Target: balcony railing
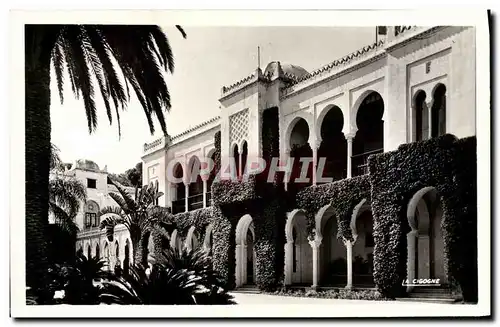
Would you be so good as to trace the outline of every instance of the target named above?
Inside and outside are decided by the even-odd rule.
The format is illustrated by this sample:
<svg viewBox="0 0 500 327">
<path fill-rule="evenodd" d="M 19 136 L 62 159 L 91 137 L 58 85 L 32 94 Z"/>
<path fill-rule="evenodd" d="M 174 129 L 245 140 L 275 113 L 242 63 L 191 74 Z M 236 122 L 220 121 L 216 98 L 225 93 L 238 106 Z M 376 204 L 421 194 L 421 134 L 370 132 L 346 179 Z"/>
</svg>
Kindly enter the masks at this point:
<svg viewBox="0 0 500 327">
<path fill-rule="evenodd" d="M 183 198 L 184 199 L 179 199 L 172 202 L 172 214 L 176 214 L 178 213 L 185 212 L 185 199 Z"/>
<path fill-rule="evenodd" d="M 383 153 L 383 149 L 375 149 L 377 150 L 373 150 L 352 156 L 351 159 L 352 157 L 353 176 L 357 176 L 364 175 L 368 174 L 368 157 L 373 154 Z"/>
<path fill-rule="evenodd" d="M 198 194 L 194 195 L 188 197 L 188 211 L 194 210 L 198 209 L 203 208 L 203 193 Z"/>
</svg>

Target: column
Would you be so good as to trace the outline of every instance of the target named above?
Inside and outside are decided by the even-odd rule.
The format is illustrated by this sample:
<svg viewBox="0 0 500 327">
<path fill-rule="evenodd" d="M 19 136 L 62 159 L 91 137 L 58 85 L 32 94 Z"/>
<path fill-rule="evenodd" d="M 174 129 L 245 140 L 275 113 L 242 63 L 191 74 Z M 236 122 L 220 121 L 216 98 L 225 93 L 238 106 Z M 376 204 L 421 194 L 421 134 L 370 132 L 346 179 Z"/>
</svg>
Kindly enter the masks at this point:
<svg viewBox="0 0 500 327">
<path fill-rule="evenodd" d="M 319 248 L 321 244 L 321 238 L 316 237 L 314 240 L 308 242 L 312 248 L 313 262 L 313 283 L 312 288 L 315 289 L 318 287 L 319 277 L 319 272 L 320 256 L 319 258 L 320 253 Z"/>
<path fill-rule="evenodd" d="M 290 151 L 291 151 L 288 147 L 285 151 L 283 158 L 283 162 L 280 162 L 280 166 L 283 167 L 283 164 L 286 163 L 286 167 L 288 167 L 290 159 Z M 289 180 L 291 173 L 285 168 L 282 169 L 286 169 L 284 175 L 284 188 L 286 192 L 288 189 L 288 178 Z M 292 167 L 293 169 L 293 166 Z"/>
<path fill-rule="evenodd" d="M 432 137 L 432 132 L 433 128 L 432 121 L 432 111 L 433 101 L 429 101 L 431 102 L 426 103 L 426 108 L 423 109 L 427 110 L 428 118 L 428 135 L 427 139 L 431 139 Z"/>
<path fill-rule="evenodd" d="M 407 234 L 407 242 L 408 246 L 407 250 L 408 252 L 407 271 L 407 275 L 408 283 L 412 283 L 413 279 L 416 278 L 416 266 L 415 268 L 416 260 L 416 249 L 417 231 L 413 230 Z M 410 292 L 413 288 L 413 286 L 407 286 L 407 292 Z"/>
<path fill-rule="evenodd" d="M 352 146 L 353 142 L 354 134 L 346 134 L 347 148 L 347 178 L 351 178 L 352 176 Z"/>
<path fill-rule="evenodd" d="M 203 208 L 206 208 L 207 206 L 207 180 L 203 178 Z"/>
<path fill-rule="evenodd" d="M 185 184 L 187 183 L 183 184 L 185 185 L 185 212 L 188 212 L 189 210 L 188 202 L 189 192 L 189 184 Z"/>
<path fill-rule="evenodd" d="M 241 245 L 241 256 L 240 254 L 242 264 L 241 267 L 242 267 L 241 272 L 241 285 L 243 285 L 247 283 L 247 279 L 248 273 L 247 271 L 248 267 L 247 262 L 248 264 L 247 251 L 247 245 L 245 244 L 243 245 Z"/>
<path fill-rule="evenodd" d="M 236 287 L 238 287 L 242 285 L 241 276 L 242 266 L 241 249 L 241 245 L 237 244 L 239 245 L 236 245 L 235 253 L 236 255 L 236 261 L 235 266 L 236 264 L 235 275 L 235 281 Z"/>
<path fill-rule="evenodd" d="M 239 154 L 238 159 L 238 177 L 239 179 L 242 175 L 242 153 L 243 149 L 238 149 Z"/>
<path fill-rule="evenodd" d="M 317 150 L 318 148 L 315 142 L 311 143 L 313 144 L 310 143 L 310 145 L 312 149 L 313 154 L 312 169 L 312 185 L 316 185 L 317 179 Z"/>
<path fill-rule="evenodd" d="M 344 243 L 346 247 L 347 254 L 346 258 L 347 262 L 347 284 L 345 288 L 347 289 L 351 289 L 352 287 L 353 282 L 352 284 L 353 273 L 352 268 L 353 268 L 352 249 L 352 242 L 347 240 Z"/>
<path fill-rule="evenodd" d="M 288 241 L 285 245 L 285 285 L 290 285 L 292 284 L 293 264 L 293 250 L 294 242 L 292 241 Z"/>
</svg>

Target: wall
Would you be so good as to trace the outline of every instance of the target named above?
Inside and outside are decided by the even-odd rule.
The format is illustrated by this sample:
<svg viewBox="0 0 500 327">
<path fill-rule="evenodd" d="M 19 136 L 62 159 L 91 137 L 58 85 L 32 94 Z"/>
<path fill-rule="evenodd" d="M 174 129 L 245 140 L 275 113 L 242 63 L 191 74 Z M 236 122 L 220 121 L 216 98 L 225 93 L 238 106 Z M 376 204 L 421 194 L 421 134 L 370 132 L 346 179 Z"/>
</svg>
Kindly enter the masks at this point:
<svg viewBox="0 0 500 327">
<path fill-rule="evenodd" d="M 388 50 L 387 66 L 388 102 L 389 136 L 385 151 L 396 149 L 400 144 L 412 141 L 413 136 L 411 115 L 412 111 L 412 96 L 420 88 L 426 89 L 427 97 L 426 101 L 430 101 L 430 94 L 434 86 L 441 82 L 446 84 L 447 91 L 446 130 L 460 138 L 475 135 L 475 41 L 474 28 L 456 27 L 448 27 L 425 39 L 411 41 L 403 45 Z M 430 61 L 431 73 L 425 73 L 425 64 Z"/>
</svg>

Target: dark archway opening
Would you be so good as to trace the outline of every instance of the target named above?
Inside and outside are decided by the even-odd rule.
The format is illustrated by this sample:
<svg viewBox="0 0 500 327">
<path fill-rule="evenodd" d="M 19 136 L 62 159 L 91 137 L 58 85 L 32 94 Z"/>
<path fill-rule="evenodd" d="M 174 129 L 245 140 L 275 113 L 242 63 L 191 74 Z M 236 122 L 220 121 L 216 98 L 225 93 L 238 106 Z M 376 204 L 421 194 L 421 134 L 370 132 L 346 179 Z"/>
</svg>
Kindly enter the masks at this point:
<svg viewBox="0 0 500 327">
<path fill-rule="evenodd" d="M 336 106 L 330 108 L 325 116 L 321 125 L 321 134 L 322 142 L 318 150 L 318 167 L 322 157 L 325 161 L 325 165 L 323 170 L 322 177 L 329 178 L 333 178 L 334 181 L 343 179 L 347 177 L 347 143 L 342 131 L 344 124 L 344 120 L 342 112 L 340 108 Z M 320 177 L 318 174 L 317 179 L 320 184 Z"/>
<path fill-rule="evenodd" d="M 378 92 L 372 92 L 365 97 L 357 112 L 356 121 L 358 129 L 353 142 L 352 169 L 352 175 L 355 176 L 364 175 L 368 173 L 368 157 L 373 154 L 382 153 L 384 142 L 383 137 L 384 133 L 383 124 L 384 103 L 382 98 Z"/>
</svg>

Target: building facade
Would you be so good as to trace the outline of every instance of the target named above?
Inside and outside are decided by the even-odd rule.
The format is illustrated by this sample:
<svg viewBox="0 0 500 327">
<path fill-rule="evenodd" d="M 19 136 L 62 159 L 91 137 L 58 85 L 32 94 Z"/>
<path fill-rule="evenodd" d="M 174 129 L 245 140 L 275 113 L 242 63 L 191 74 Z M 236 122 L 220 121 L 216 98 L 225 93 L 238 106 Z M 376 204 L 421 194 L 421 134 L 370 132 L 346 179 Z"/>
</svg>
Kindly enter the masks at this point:
<svg viewBox="0 0 500 327">
<path fill-rule="evenodd" d="M 143 163 L 143 183 L 157 183 L 164 195 L 159 204 L 171 208 L 174 215 L 210 207 L 212 203 L 211 187 L 214 180 L 213 174 L 195 174 L 196 167 L 203 167 L 207 158 L 215 159 L 216 146 L 214 136 L 220 131 L 220 163 L 223 168 L 234 162 L 236 173 L 241 177 L 249 158 L 263 156 L 262 128 L 266 110 L 278 107 L 279 145 L 280 162 L 296 156 L 313 158 L 307 185 L 319 185 L 368 174 L 368 159 L 370 155 L 397 150 L 400 145 L 429 139 L 450 133 L 460 139 L 476 135 L 475 29 L 471 27 L 399 27 L 387 27 L 387 33 L 376 42 L 311 72 L 291 63 L 271 62 L 263 71 L 259 68 L 236 83 L 222 87 L 220 115 L 175 137 L 163 137 L 144 146 Z M 313 285 L 373 286 L 374 221 L 370 202 L 365 199 L 355 206 L 349 228 L 353 238 L 342 242 L 336 237 L 338 226 L 331 207 L 325 206 L 315 213 L 314 238 L 308 233 L 306 214 L 301 208 L 288 209 L 285 230 L 284 284 Z M 431 187 L 418 190 L 408 205 L 408 219 L 411 230 L 408 237 L 408 277 L 437 278 L 446 284 L 447 276 L 444 261 L 444 242 L 440 227 L 443 209 L 435 189 Z M 236 287 L 255 282 L 255 232 L 251 214 L 242 215 L 236 227 L 235 277 Z M 202 241 L 193 227 L 183 241 L 172 235 L 171 245 L 192 247 L 202 245 L 209 250 L 212 243 L 211 234 L 213 226 L 209 225 Z M 91 241 L 92 229 L 79 234 L 79 243 L 85 252 L 89 246 L 94 254 L 97 245 L 104 251 L 105 239 Z M 119 239 L 121 260 L 127 240 L 124 233 Z M 105 202 L 104 197 L 94 205 L 103 206 Z"/>
<path fill-rule="evenodd" d="M 87 202 L 80 205 L 80 210 L 75 218 L 75 221 L 79 229 L 77 234 L 76 247 L 76 251 L 82 251 L 87 258 L 92 257 L 99 257 L 107 262 L 106 268 L 110 269 L 120 265 L 122 268 L 132 260 L 132 245 L 128 231 L 122 224 L 115 228 L 114 240 L 112 243 L 107 239 L 105 231 L 99 228 L 100 224 L 99 211 L 104 208 L 109 206 L 114 207 L 118 206 L 114 200 L 109 196 L 110 192 L 118 193 L 117 188 L 109 182 L 107 168 L 102 169 L 93 161 L 85 159 L 81 159 L 74 162 L 69 169 L 66 169 L 62 174 L 66 176 L 74 177 L 86 186 L 87 194 Z M 134 189 L 130 187 L 126 187 L 127 191 L 133 194 Z"/>
</svg>

